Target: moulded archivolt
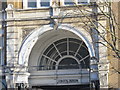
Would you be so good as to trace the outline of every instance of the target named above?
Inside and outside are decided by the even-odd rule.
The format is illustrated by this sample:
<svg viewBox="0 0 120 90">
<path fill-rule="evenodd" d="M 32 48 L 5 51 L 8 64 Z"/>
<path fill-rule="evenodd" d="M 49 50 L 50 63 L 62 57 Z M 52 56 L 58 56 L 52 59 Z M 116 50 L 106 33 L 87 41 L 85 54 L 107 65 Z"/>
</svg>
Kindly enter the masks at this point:
<svg viewBox="0 0 120 90">
<path fill-rule="evenodd" d="M 28 63 L 29 57 L 32 50 L 32 49 L 36 43 L 39 39 L 41 35 L 45 35 L 43 34 L 45 33 L 52 30 L 53 32 L 54 28 L 53 30 L 53 25 L 45 25 L 38 29 L 33 31 L 30 35 L 27 36 L 25 40 L 24 39 L 22 46 L 21 44 L 21 48 L 19 52 L 19 64 L 26 65 L 27 67 Z M 70 25 L 62 24 L 58 26 L 58 30 L 63 30 L 74 33 L 74 34 L 84 41 L 85 44 L 88 48 L 89 54 L 90 52 L 90 57 L 94 57 L 95 55 L 94 49 L 93 46 L 91 36 L 87 33 L 89 32 L 87 32 L 81 28 L 77 29 L 76 29 Z"/>
</svg>

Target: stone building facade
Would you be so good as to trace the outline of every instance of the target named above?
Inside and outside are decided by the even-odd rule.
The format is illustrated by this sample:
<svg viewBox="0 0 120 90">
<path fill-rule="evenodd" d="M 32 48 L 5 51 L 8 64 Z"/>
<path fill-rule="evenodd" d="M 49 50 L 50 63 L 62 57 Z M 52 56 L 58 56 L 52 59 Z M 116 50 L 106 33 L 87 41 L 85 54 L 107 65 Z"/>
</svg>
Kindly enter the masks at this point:
<svg viewBox="0 0 120 90">
<path fill-rule="evenodd" d="M 25 0 L 21 1 L 19 0 L 15 2 L 7 2 L 7 7 L 5 10 L 6 16 L 5 23 L 5 27 L 4 29 L 6 33 L 5 36 L 5 44 L 6 48 L 5 57 L 7 67 L 5 71 L 6 81 L 8 88 L 40 88 L 45 89 L 57 87 L 58 88 L 62 87 L 71 89 L 73 85 L 78 88 L 86 87 L 94 87 L 99 88 L 99 84 L 101 88 L 109 88 L 109 63 L 107 55 L 107 48 L 100 44 L 95 42 L 104 42 L 99 36 L 95 26 L 97 26 L 97 30 L 101 33 L 106 32 L 98 23 L 102 24 L 105 28 L 107 25 L 107 20 L 101 13 L 101 8 L 105 13 L 109 12 L 107 7 L 103 8 L 102 3 L 99 9 L 95 3 L 91 3 L 87 0 L 86 2 L 80 2 L 80 0 L 71 1 L 63 0 L 47 0 L 44 3 L 44 0 L 30 1 Z"/>
</svg>

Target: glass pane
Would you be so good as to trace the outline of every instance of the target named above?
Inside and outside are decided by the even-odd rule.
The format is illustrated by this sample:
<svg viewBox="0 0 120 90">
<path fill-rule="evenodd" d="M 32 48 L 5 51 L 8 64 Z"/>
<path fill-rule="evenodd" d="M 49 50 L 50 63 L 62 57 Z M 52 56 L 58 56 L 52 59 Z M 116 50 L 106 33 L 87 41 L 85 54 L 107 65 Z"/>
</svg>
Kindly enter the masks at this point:
<svg viewBox="0 0 120 90">
<path fill-rule="evenodd" d="M 46 70 L 47 69 L 47 65 L 48 59 L 42 56 L 41 61 L 40 59 L 40 64 L 39 69 L 42 70 Z"/>
<path fill-rule="evenodd" d="M 67 50 L 67 43 L 61 43 L 56 46 L 61 54 L 62 51 L 63 52 Z"/>
<path fill-rule="evenodd" d="M 89 3 L 88 0 L 78 0 L 78 4 L 88 4 Z"/>
<path fill-rule="evenodd" d="M 67 41 L 66 37 L 65 39 L 62 39 L 55 42 L 56 46 L 57 45 L 62 42 L 67 42 Z"/>
<path fill-rule="evenodd" d="M 74 42 L 78 44 L 79 44 L 83 41 L 77 39 L 71 38 L 69 38 L 70 43 L 71 42 Z"/>
<path fill-rule="evenodd" d="M 87 49 L 83 46 L 79 49 L 79 52 L 78 53 L 83 57 L 87 56 L 88 54 L 89 56 L 89 53 Z"/>
<path fill-rule="evenodd" d="M 28 0 L 28 7 L 36 8 L 37 6 L 36 0 Z"/>
<path fill-rule="evenodd" d="M 77 61 L 72 58 L 71 58 L 67 57 L 69 58 L 64 58 L 59 64 L 59 65 L 58 69 L 78 69 L 79 67 Z"/>
<path fill-rule="evenodd" d="M 40 4 L 42 8 L 43 7 L 49 7 L 50 5 L 50 0 L 41 0 Z"/>
<path fill-rule="evenodd" d="M 46 53 L 47 56 L 52 58 L 54 54 L 55 55 L 57 53 L 56 49 L 54 47 L 49 51 L 48 51 L 47 55 Z"/>
<path fill-rule="evenodd" d="M 1 64 L 2 59 L 1 56 L 2 50 L 0 48 L 0 66 Z"/>
<path fill-rule="evenodd" d="M 0 64 L 1 66 L 2 58 L 2 48 L 1 50 L 3 42 L 3 38 L 1 36 L 0 38 Z M 0 30 L 1 31 L 0 34 L 2 34 L 2 31 Z"/>
<path fill-rule="evenodd" d="M 74 5 L 74 1 L 72 0 L 65 0 L 64 4 L 67 5 Z"/>
<path fill-rule="evenodd" d="M 69 42 L 69 50 L 75 52 L 76 52 L 79 46 L 80 45 L 73 42 Z"/>
</svg>

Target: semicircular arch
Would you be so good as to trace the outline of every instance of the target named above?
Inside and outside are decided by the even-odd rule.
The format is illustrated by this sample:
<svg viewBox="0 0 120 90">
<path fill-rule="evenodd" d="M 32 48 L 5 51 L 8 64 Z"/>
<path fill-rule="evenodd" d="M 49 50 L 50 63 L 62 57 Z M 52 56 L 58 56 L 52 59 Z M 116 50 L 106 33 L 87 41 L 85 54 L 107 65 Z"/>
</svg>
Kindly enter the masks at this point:
<svg viewBox="0 0 120 90">
<path fill-rule="evenodd" d="M 49 24 L 51 25 L 45 25 L 38 29 L 33 32 L 27 36 L 25 40 L 24 39 L 22 46 L 21 44 L 21 48 L 19 52 L 19 59 L 18 63 L 21 65 L 29 66 L 28 65 L 29 57 L 31 53 L 32 49 L 35 45 L 39 39 L 41 35 L 45 34 L 45 33 L 50 31 L 53 30 L 54 30 L 53 25 Z M 82 28 L 75 28 L 68 24 L 62 24 L 60 25 L 59 25 L 57 30 L 65 30 L 73 33 L 79 37 L 81 39 L 82 39 L 88 48 L 89 54 L 90 52 L 90 57 L 96 56 L 95 55 L 94 49 L 92 43 L 92 39 L 89 33 Z"/>
</svg>

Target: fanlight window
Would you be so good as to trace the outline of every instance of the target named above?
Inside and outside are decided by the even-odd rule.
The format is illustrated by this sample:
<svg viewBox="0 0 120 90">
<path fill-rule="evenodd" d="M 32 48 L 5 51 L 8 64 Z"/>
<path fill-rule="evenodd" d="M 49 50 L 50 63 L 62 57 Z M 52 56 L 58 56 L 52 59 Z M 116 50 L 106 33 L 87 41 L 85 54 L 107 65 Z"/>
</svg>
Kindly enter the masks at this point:
<svg viewBox="0 0 120 90">
<path fill-rule="evenodd" d="M 39 70 L 48 70 L 63 69 L 73 69 L 86 68 L 84 69 L 89 68 L 90 64 L 89 66 L 90 60 L 89 61 L 90 57 L 88 50 L 88 49 L 83 41 L 81 40 L 76 39 L 72 38 L 65 38 L 60 40 L 59 40 L 55 42 L 54 42 L 47 47 L 40 58 L 39 59 L 40 63 L 39 61 Z"/>
</svg>

